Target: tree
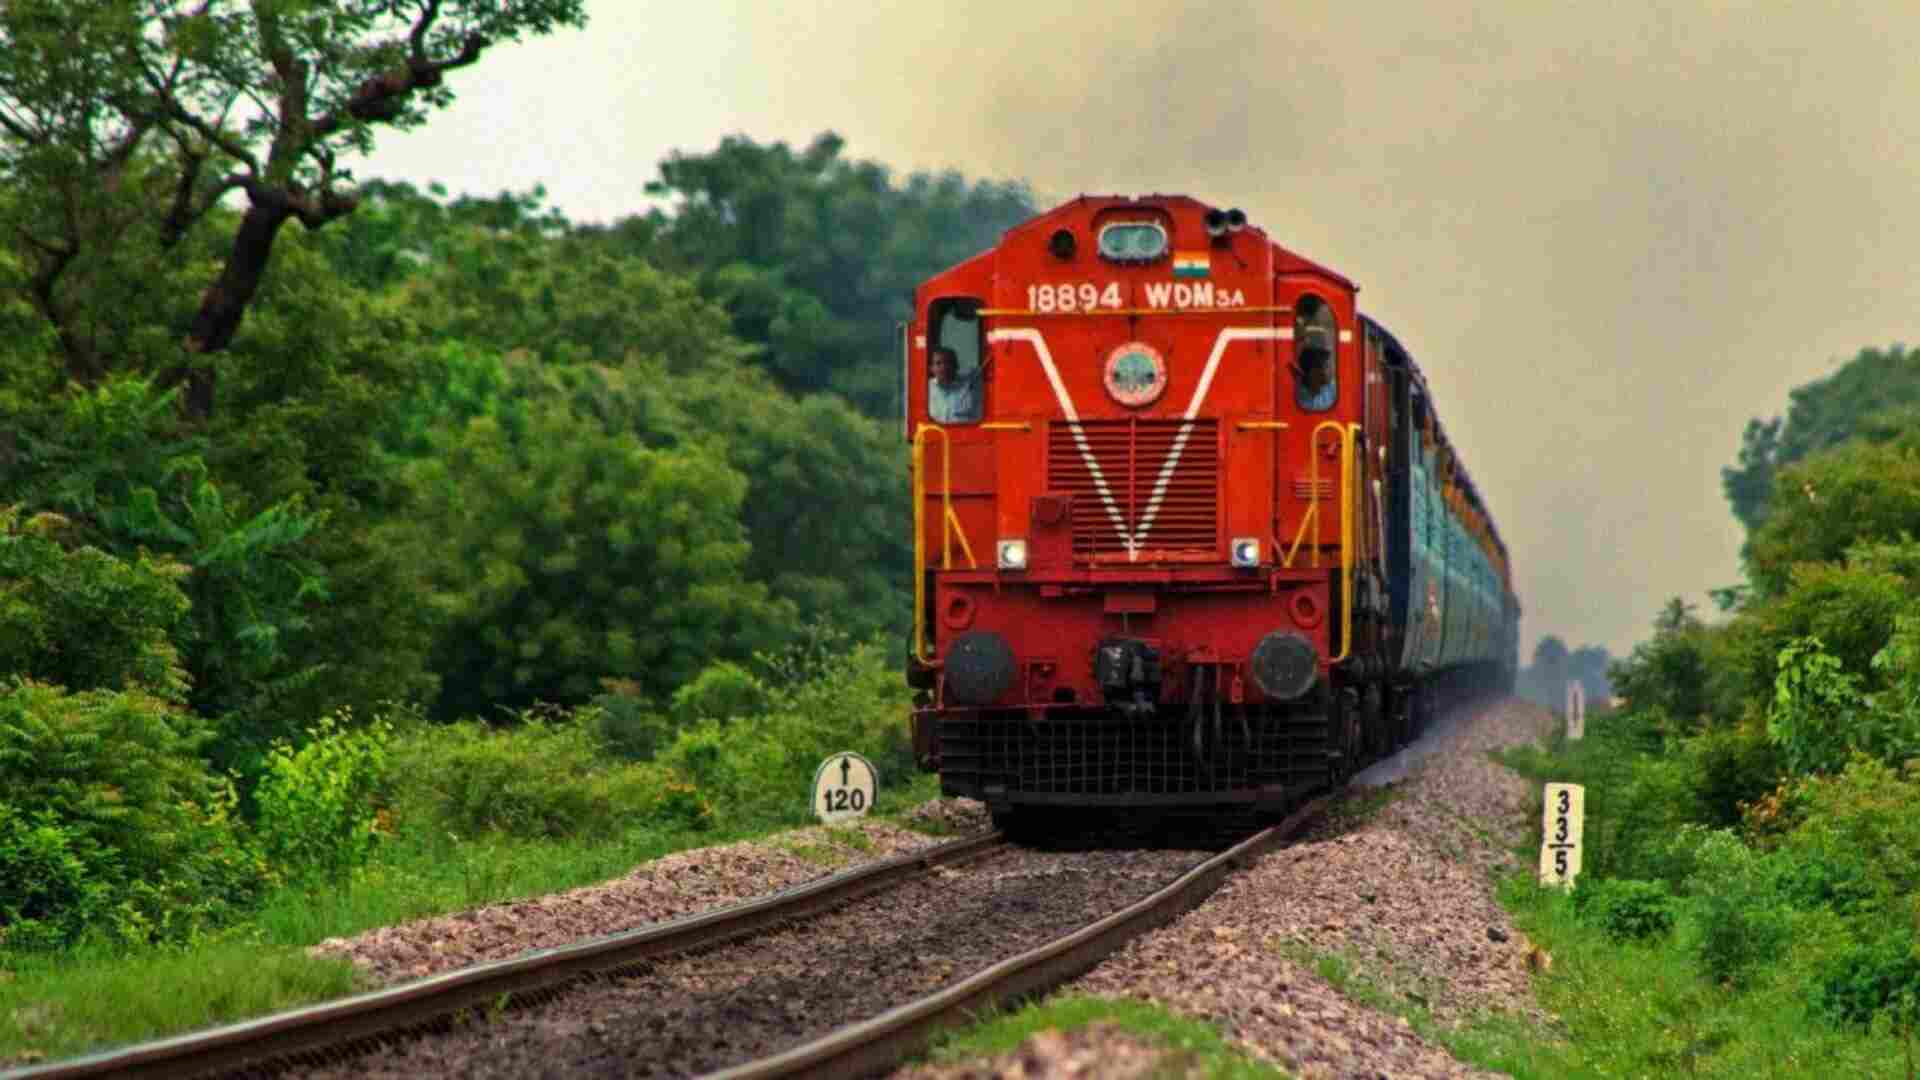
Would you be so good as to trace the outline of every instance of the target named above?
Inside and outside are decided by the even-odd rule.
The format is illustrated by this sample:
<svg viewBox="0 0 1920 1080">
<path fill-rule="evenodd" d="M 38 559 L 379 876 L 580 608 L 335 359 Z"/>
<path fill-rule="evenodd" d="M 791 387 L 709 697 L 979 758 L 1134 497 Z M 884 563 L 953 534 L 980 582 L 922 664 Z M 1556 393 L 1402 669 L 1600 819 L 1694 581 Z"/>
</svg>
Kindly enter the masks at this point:
<svg viewBox="0 0 1920 1080">
<path fill-rule="evenodd" d="M 202 419 L 213 413 L 215 380 L 209 357 L 227 348 L 260 287 L 280 228 L 293 219 L 314 230 L 353 211 L 358 202 L 338 156 L 371 148 L 375 128 L 410 129 L 453 99 L 447 73 L 475 64 L 492 45 L 584 23 L 584 0 L 260 0 L 244 5 L 214 0 L 13 0 L 0 8 L 0 208 L 0 225 L 20 241 L 32 264 L 25 289 L 41 316 L 56 328 L 70 378 L 91 384 L 115 361 L 100 339 L 116 318 L 98 290 L 102 276 L 133 263 L 175 263 L 180 244 L 232 192 L 246 200 L 189 319 L 162 388 L 184 383 L 187 412 Z"/>
<path fill-rule="evenodd" d="M 1833 374 L 1792 390 L 1787 416 L 1751 420 L 1744 433 L 1736 464 L 1722 470 L 1723 486 L 1734 513 L 1752 537 L 1767 520 L 1774 505 L 1775 477 L 1781 468 L 1851 440 L 1883 441 L 1911 429 L 1920 411 L 1920 353 L 1895 344 L 1884 350 L 1867 347 Z"/>
<path fill-rule="evenodd" d="M 872 414 L 889 414 L 897 402 L 899 351 L 893 327 L 910 314 L 908 296 L 918 282 L 993 245 L 1004 230 L 1034 215 L 1033 195 L 1021 183 L 970 183 L 957 173 L 916 174 L 897 185 L 884 165 L 843 159 L 844 140 L 828 132 L 797 152 L 781 141 L 764 146 L 742 137 L 729 137 L 708 154 L 670 156 L 646 190 L 675 199 L 674 211 L 622 223 L 603 235 L 606 242 L 651 252 L 665 265 L 697 274 L 702 291 L 725 306 L 741 339 L 766 348 L 761 360 L 786 389 L 798 393 L 835 389 Z"/>
<path fill-rule="evenodd" d="M 1777 473 L 1768 516 L 1748 538 L 1748 573 L 1760 597 L 1778 595 L 1789 587 L 1794 567 L 1801 563 L 1838 562 L 1855 543 L 1896 541 L 1903 536 L 1920 536 L 1920 438 L 1909 433 L 1901 442 L 1843 446 L 1788 467 Z"/>
<path fill-rule="evenodd" d="M 413 552 L 437 555 L 428 567 L 429 599 L 449 620 L 436 665 L 443 676 L 442 708 L 456 714 L 541 702 L 584 703 L 608 676 L 636 679 L 649 691 L 679 686 L 713 659 L 743 658 L 784 638 L 792 608 L 769 599 L 765 587 L 742 579 L 749 548 L 738 518 L 748 482 L 711 451 L 649 449 L 628 432 L 610 433 L 556 402 L 532 404 L 523 435 L 515 436 L 490 417 L 473 420 L 449 437 L 441 453 L 413 465 L 418 508 L 401 527 Z"/>
</svg>

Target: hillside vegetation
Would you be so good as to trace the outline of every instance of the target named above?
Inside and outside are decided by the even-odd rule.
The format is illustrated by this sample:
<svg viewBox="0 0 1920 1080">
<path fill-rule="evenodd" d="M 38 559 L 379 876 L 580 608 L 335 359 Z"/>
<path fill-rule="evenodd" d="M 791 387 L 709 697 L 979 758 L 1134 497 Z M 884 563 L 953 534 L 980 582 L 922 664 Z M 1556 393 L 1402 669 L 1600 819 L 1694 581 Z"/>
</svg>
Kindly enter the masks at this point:
<svg viewBox="0 0 1920 1080">
<path fill-rule="evenodd" d="M 985 247 L 1034 208 L 1022 185 L 913 174 L 850 158 L 831 133 L 799 148 L 738 138 L 669 158 L 635 193 L 634 213 L 608 224 L 572 223 L 536 190 L 479 198 L 346 177 L 336 156 L 429 118 L 447 100 L 441 74 L 478 64 L 498 45 L 582 22 L 579 2 L 259 5 L 219 19 L 176 5 L 49 0 L 0 10 L 0 969 L 252 931 L 289 895 L 359 888 L 502 845 L 658 845 L 661 836 L 765 827 L 804 816 L 810 767 L 831 750 L 860 747 L 893 779 L 909 774 L 897 653 L 905 633 L 908 547 L 897 337 L 914 282 Z M 292 71 L 307 79 L 308 98 L 277 94 Z M 250 119 L 220 105 L 239 98 L 267 110 Z"/>
<path fill-rule="evenodd" d="M 1920 683 L 1920 426 L 1886 420 L 1920 381 L 1920 355 L 1896 348 L 1865 350 L 1832 376 L 1795 391 L 1788 419 L 1752 425 L 1738 467 L 1727 471 L 1729 498 L 1748 529 L 1745 584 L 1716 592 L 1725 610 L 1711 623 L 1677 598 L 1665 606 L 1649 638 L 1608 673 L 1623 709 L 1588 721 L 1586 739 L 1507 757 L 1534 778 L 1587 784 L 1585 872 L 1569 898 L 1521 888 L 1513 896 L 1563 961 L 1543 986 L 1550 1005 L 1565 1016 L 1574 1043 L 1546 1072 L 1603 1075 L 1673 1074 L 1912 1075 L 1920 1049 Z M 1765 472 L 1763 496 L 1749 485 Z"/>
</svg>

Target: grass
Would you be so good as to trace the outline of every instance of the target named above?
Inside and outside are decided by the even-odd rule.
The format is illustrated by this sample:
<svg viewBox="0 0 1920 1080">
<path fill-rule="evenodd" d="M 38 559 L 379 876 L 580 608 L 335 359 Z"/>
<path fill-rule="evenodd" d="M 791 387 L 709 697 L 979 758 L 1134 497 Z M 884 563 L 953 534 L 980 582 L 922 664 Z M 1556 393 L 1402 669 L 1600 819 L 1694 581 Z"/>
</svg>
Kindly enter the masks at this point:
<svg viewBox="0 0 1920 1080">
<path fill-rule="evenodd" d="M 1033 1035 L 1049 1030 L 1074 1031 L 1099 1023 L 1111 1024 L 1166 1052 L 1156 1070 L 1154 1075 L 1181 1076 L 1197 1075 L 1214 1080 L 1267 1080 L 1288 1075 L 1276 1067 L 1253 1058 L 1236 1047 L 1211 1023 L 1181 1016 L 1150 1002 L 1065 994 L 984 1019 L 981 1023 L 946 1037 L 929 1056 L 937 1062 L 959 1063 L 1011 1053 Z"/>
<path fill-rule="evenodd" d="M 1504 885 L 1501 898 L 1529 937 L 1553 956 L 1551 969 L 1533 980 L 1541 1004 L 1557 1017 L 1560 1039 L 1530 1044 L 1509 1069 L 1518 1077 L 1687 1076 L 1738 1078 L 1769 1077 L 1901 1077 L 1911 1075 L 1901 1040 L 1885 1035 L 1840 1031 L 1809 1015 L 1793 973 L 1784 965 L 1774 971 L 1774 978 L 1742 993 L 1706 980 L 1675 936 L 1649 943 L 1613 943 L 1598 929 L 1577 922 L 1565 898 L 1519 875 Z"/>
<path fill-rule="evenodd" d="M 490 903 L 553 892 L 619 877 L 641 863 L 678 851 L 762 836 L 806 823 L 797 804 L 793 817 L 698 831 L 637 827 L 606 840 L 557 839 L 523 840 L 491 836 L 457 840 L 447 835 L 402 837 L 388 844 L 350 881 L 333 885 L 281 888 L 248 920 L 189 946 L 137 947 L 89 943 L 56 954 L 0 953 L 0 1065 L 50 1059 L 251 1017 L 344 995 L 358 988 L 349 964 L 306 956 L 305 947 L 330 938 Z M 911 808 L 938 794 L 937 777 L 921 776 L 880 791 L 874 817 L 897 825 Z M 847 849 L 870 851 L 874 845 L 857 827 L 827 829 L 835 844 L 804 844 L 796 853 L 829 866 L 847 862 Z"/>
</svg>

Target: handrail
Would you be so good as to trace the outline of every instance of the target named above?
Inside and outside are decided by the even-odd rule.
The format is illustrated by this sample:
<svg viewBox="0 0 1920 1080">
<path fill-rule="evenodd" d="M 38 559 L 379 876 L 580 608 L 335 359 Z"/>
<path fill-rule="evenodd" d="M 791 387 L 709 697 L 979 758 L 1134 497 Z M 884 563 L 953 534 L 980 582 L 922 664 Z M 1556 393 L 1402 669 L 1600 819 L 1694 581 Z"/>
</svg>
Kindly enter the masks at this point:
<svg viewBox="0 0 1920 1080">
<path fill-rule="evenodd" d="M 1327 419 L 1316 426 L 1308 439 L 1309 467 L 1309 505 L 1291 546 L 1281 559 L 1282 568 L 1290 568 L 1309 530 L 1313 529 L 1315 542 L 1310 555 L 1312 568 L 1319 568 L 1320 541 L 1316 525 L 1319 506 L 1319 454 L 1317 443 L 1321 431 L 1331 428 L 1340 435 L 1341 489 L 1340 511 L 1342 590 L 1342 628 L 1341 651 L 1328 662 L 1337 663 L 1347 658 L 1351 651 L 1354 544 L 1353 532 L 1354 522 L 1353 491 L 1356 474 L 1354 455 L 1360 425 Z"/>
<path fill-rule="evenodd" d="M 1354 466 L 1356 436 L 1360 429 L 1359 424 L 1347 424 L 1343 433 L 1341 514 L 1342 518 L 1342 635 L 1340 652 L 1329 659 L 1329 663 L 1339 663 L 1350 656 L 1353 620 L 1354 566 L 1354 488 L 1358 473 Z"/>
<path fill-rule="evenodd" d="M 939 435 L 943 462 L 943 546 L 942 569 L 952 569 L 952 544 L 954 533 L 958 534 L 969 568 L 978 568 L 966 536 L 952 508 L 951 493 L 951 450 L 947 432 L 937 424 L 922 424 L 915 433 L 911 452 L 912 494 L 914 509 L 914 621 L 912 653 L 923 664 L 934 664 L 926 634 L 926 541 L 924 525 L 925 493 L 924 455 L 929 435 Z"/>
</svg>

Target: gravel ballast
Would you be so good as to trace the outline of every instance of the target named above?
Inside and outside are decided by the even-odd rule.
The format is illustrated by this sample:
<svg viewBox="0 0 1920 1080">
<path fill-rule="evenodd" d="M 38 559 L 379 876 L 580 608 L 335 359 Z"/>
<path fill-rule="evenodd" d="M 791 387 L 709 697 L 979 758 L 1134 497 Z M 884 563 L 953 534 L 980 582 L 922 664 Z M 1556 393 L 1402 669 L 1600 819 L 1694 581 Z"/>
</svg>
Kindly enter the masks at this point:
<svg viewBox="0 0 1920 1080">
<path fill-rule="evenodd" d="M 548 895 L 497 904 L 322 941 L 310 953 L 350 959 L 369 985 L 384 986 L 484 962 L 511 958 L 529 950 L 558 946 L 735 904 L 813 880 L 855 865 L 928 848 L 947 840 L 876 821 L 847 826 L 804 828 L 761 839 L 680 852 L 644 863 L 621 878 Z"/>
<path fill-rule="evenodd" d="M 616 1076 L 663 1077 L 697 1074 L 762 1057 L 932 991 L 1146 896 L 1210 854 L 1180 850 L 1052 852 L 1009 848 L 981 862 L 948 868 L 795 926 L 705 951 L 646 964 L 633 973 L 579 988 L 546 1005 L 482 1019 L 309 1075 Z"/>
<path fill-rule="evenodd" d="M 1401 762 L 1388 761 L 1365 773 L 1305 841 L 1267 856 L 1232 879 L 1204 904 L 1161 930 L 1134 941 L 1071 986 L 1072 992 L 1155 1001 L 1179 1013 L 1213 1022 L 1253 1055 L 1307 1078 L 1450 1077 L 1483 1075 L 1416 1033 L 1407 1021 L 1357 1003 L 1314 971 L 1318 960 L 1337 956 L 1349 975 L 1450 1025 L 1490 1011 L 1543 1020 L 1529 989 L 1529 968 L 1542 959 L 1493 899 L 1495 876 L 1514 866 L 1510 849 L 1530 799 L 1530 784 L 1488 759 L 1489 749 L 1536 741 L 1554 720 L 1546 710 L 1514 699 L 1456 711 Z M 1081 1063 L 1099 1060 L 1109 1038 L 1116 1061 L 1139 1061 L 1140 1045 L 1117 1028 L 1081 1032 L 1063 1043 L 1055 1032 L 1002 1059 L 905 1070 L 897 1075 L 928 1078 L 1086 1076 Z M 1355 825 L 1352 812 L 1383 796 L 1392 800 Z M 1368 781 L 1390 784 L 1384 795 Z"/>
</svg>

